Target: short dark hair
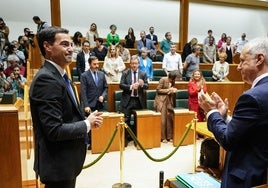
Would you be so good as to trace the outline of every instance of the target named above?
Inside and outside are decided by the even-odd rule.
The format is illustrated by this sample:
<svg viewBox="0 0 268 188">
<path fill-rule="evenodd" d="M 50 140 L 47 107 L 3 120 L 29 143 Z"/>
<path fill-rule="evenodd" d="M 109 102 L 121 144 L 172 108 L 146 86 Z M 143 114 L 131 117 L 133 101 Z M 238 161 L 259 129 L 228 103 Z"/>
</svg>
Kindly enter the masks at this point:
<svg viewBox="0 0 268 188">
<path fill-rule="evenodd" d="M 90 56 L 88 60 L 88 63 L 91 64 L 92 62 L 93 61 L 97 59 L 99 59 L 95 56 Z"/>
<path fill-rule="evenodd" d="M 45 49 L 43 45 L 46 40 L 49 44 L 53 45 L 52 44 L 55 42 L 55 38 L 56 34 L 60 33 L 64 33 L 68 34 L 70 32 L 66 29 L 54 26 L 51 27 L 49 27 L 42 30 L 37 34 L 37 37 L 39 48 L 43 56 L 45 57 L 46 54 Z"/>
<path fill-rule="evenodd" d="M 34 16 L 33 19 L 35 21 L 40 21 L 41 20 L 38 16 Z"/>
<path fill-rule="evenodd" d="M 96 38 L 95 41 L 99 41 L 102 45 L 103 42 L 103 39 L 101 38 Z"/>
</svg>

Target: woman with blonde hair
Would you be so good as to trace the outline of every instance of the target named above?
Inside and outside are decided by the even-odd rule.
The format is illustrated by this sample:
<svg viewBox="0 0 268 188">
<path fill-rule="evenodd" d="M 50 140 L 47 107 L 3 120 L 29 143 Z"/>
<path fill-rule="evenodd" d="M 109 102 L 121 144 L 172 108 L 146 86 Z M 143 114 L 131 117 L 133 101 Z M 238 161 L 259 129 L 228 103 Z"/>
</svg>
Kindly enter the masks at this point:
<svg viewBox="0 0 268 188">
<path fill-rule="evenodd" d="M 195 111 L 197 114 L 198 121 L 201 122 L 205 120 L 205 115 L 203 110 L 199 107 L 198 100 L 198 93 L 202 91 L 202 92 L 206 93 L 207 91 L 206 83 L 201 71 L 199 70 L 195 70 L 192 75 L 189 81 L 188 86 L 188 90 L 189 94 L 188 103 L 189 110 Z"/>
<path fill-rule="evenodd" d="M 119 82 L 121 78 L 123 70 L 126 68 L 122 58 L 119 56 L 118 49 L 113 45 L 112 45 L 108 48 L 108 52 L 104 60 L 103 69 L 105 72 L 105 74 L 107 82 Z"/>
<path fill-rule="evenodd" d="M 94 23 L 93 22 L 90 26 L 89 30 L 86 34 L 86 41 L 87 39 L 90 43 L 90 48 L 94 48 L 96 45 L 95 46 L 95 41 L 98 37 L 99 38 L 98 30 L 97 29 L 97 25 Z"/>
<path fill-rule="evenodd" d="M 214 64 L 212 69 L 213 75 L 212 77 L 214 81 L 221 81 L 228 80 L 227 77 L 229 73 L 229 64 L 225 61 L 227 57 L 227 54 L 224 52 L 220 53 L 219 52 L 218 58 L 219 56 L 219 61 L 216 61 Z"/>
</svg>

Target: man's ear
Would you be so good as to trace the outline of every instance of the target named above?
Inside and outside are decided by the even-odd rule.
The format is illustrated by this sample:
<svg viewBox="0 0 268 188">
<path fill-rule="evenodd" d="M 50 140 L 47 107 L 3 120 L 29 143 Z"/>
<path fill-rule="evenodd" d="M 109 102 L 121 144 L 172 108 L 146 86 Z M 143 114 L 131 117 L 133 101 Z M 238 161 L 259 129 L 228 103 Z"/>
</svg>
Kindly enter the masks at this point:
<svg viewBox="0 0 268 188">
<path fill-rule="evenodd" d="M 50 51 L 51 51 L 51 45 L 46 41 L 44 41 L 43 44 L 43 46 L 46 52 L 47 50 L 47 52 Z"/>
<path fill-rule="evenodd" d="M 257 57 L 257 61 L 256 65 L 260 65 L 265 62 L 265 58 L 264 54 L 260 53 L 262 54 L 258 54 Z"/>
</svg>

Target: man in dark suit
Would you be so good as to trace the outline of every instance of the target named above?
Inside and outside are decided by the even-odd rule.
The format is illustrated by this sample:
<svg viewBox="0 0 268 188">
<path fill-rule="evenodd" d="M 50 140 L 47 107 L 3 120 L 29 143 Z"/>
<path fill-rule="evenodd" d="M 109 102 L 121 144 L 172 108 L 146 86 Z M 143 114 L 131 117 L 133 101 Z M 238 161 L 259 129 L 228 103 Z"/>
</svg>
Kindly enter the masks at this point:
<svg viewBox="0 0 268 188">
<path fill-rule="evenodd" d="M 134 55 L 133 57 L 132 55 L 130 62 L 130 66 L 131 68 L 123 72 L 120 83 L 120 89 L 123 89 L 121 101 L 122 112 L 123 112 L 125 117 L 125 121 L 129 126 L 136 135 L 136 125 L 130 125 L 130 119 L 132 112 L 132 110 L 137 109 L 141 109 L 145 108 L 145 101 L 144 90 L 148 89 L 148 82 L 147 77 L 145 72 L 138 69 L 139 65 L 139 60 L 138 56 Z M 131 140 L 128 134 L 126 134 L 126 143 Z"/>
<path fill-rule="evenodd" d="M 76 65 L 79 81 L 81 77 L 81 74 L 88 70 L 89 68 L 88 61 L 89 57 L 94 56 L 95 56 L 95 53 L 94 52 L 90 52 L 90 45 L 89 41 L 85 40 L 82 43 L 82 50 L 81 52 L 77 54 Z"/>
<path fill-rule="evenodd" d="M 155 46 L 158 45 L 158 39 L 157 35 L 154 34 L 154 28 L 152 25 L 149 29 L 149 34 L 146 35 L 146 38 L 151 40 Z"/>
<path fill-rule="evenodd" d="M 106 79 L 104 74 L 102 71 L 98 71 L 99 66 L 99 62 L 97 57 L 93 56 L 91 56 L 88 61 L 90 68 L 88 71 L 84 72 L 81 76 L 81 94 L 82 102 L 84 109 L 84 110 L 87 115 L 96 110 L 101 111 L 103 110 L 104 106 L 105 99 L 107 95 L 107 92 L 108 88 Z"/>
<path fill-rule="evenodd" d="M 92 56 L 88 58 L 88 62 L 90 67 L 90 69 L 85 72 L 81 75 L 81 93 L 82 105 L 84 109 L 84 111 L 87 117 L 91 112 L 94 112 L 95 110 L 102 111 L 104 110 L 104 104 L 107 93 L 108 88 L 106 79 L 104 74 L 102 71 L 98 71 L 99 65 L 98 57 Z M 91 147 L 91 130 L 88 135 L 89 137 L 89 144 L 88 148 L 90 151 Z"/>
<path fill-rule="evenodd" d="M 45 188 L 59 188 L 57 187 L 71 188 L 75 187 L 76 178 L 81 171 L 85 159 L 86 151 L 86 143 L 87 133 L 90 129 L 99 127 L 102 123 L 103 119 L 100 117 L 101 113 L 97 112 L 92 113 L 86 120 L 83 116 L 71 85 L 66 74 L 65 68 L 72 62 L 72 56 L 73 50 L 71 46 L 71 39 L 68 34 L 68 30 L 56 27 L 48 27 L 40 32 L 37 37 L 40 50 L 45 59 L 44 65 L 38 72 L 34 78 L 30 90 L 30 101 L 32 118 L 35 137 L 35 155 L 34 168 L 36 175 L 40 177 L 41 182 L 45 184 Z"/>
<path fill-rule="evenodd" d="M 212 93 L 211 99 L 202 93 L 199 97 L 199 102 L 201 107 L 207 112 L 208 123 L 208 128 L 213 134 L 222 147 L 227 151 L 224 168 L 221 186 L 223 188 L 229 188 L 233 187 L 238 188 L 247 188 L 267 183 L 268 151 L 268 86 L 268 39 L 259 38 L 251 41 L 244 46 L 240 56 L 240 63 L 237 68 L 241 73 L 243 81 L 249 84 L 252 84 L 252 88 L 242 94 L 237 101 L 232 117 L 227 116 L 228 106 L 228 100 L 223 101 L 216 93 Z"/>
</svg>

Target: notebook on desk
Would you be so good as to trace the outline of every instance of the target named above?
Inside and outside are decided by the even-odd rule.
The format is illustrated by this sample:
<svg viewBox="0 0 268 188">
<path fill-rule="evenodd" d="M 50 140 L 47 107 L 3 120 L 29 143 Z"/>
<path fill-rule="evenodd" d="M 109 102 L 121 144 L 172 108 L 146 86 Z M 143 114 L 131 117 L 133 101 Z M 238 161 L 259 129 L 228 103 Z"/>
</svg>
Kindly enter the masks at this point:
<svg viewBox="0 0 268 188">
<path fill-rule="evenodd" d="M 180 174 L 176 176 L 176 179 L 179 181 L 180 187 L 185 188 L 220 188 L 220 182 L 218 181 L 214 178 L 208 174 L 206 173 L 201 172 L 199 173 L 190 173 Z"/>
</svg>

